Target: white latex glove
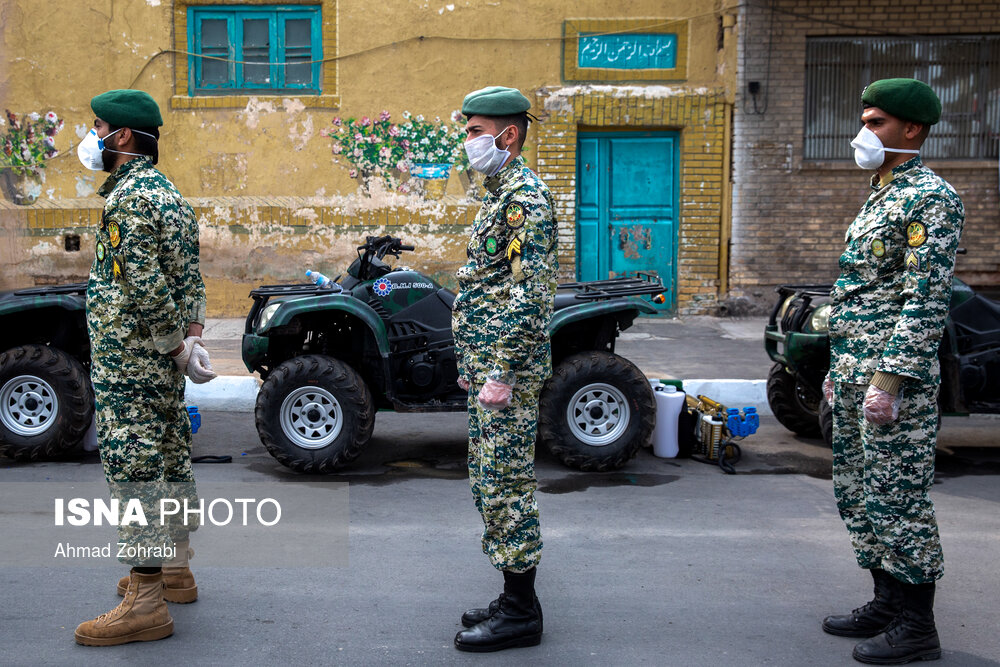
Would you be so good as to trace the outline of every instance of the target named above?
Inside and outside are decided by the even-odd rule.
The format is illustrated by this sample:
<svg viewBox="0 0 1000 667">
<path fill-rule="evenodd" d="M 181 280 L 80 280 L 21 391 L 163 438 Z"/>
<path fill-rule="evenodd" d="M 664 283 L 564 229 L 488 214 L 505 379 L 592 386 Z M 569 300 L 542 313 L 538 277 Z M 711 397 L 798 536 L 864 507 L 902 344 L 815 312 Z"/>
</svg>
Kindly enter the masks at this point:
<svg viewBox="0 0 1000 667">
<path fill-rule="evenodd" d="M 187 375 L 187 368 L 195 340 L 200 340 L 200 338 L 189 336 L 182 341 L 183 348 L 180 353 L 175 355 L 171 353 L 171 357 L 178 369 L 182 374 Z"/>
<path fill-rule="evenodd" d="M 901 395 L 893 395 L 871 384 L 866 393 L 863 404 L 864 415 L 867 421 L 879 425 L 889 424 L 898 418 Z"/>
<path fill-rule="evenodd" d="M 471 384 L 463 377 L 459 377 L 457 381 L 458 386 L 462 389 L 468 391 Z"/>
<path fill-rule="evenodd" d="M 513 387 L 499 382 L 499 381 L 489 378 L 479 393 L 478 399 L 481 406 L 490 410 L 501 410 L 505 408 L 509 405 L 512 394 Z"/>
<path fill-rule="evenodd" d="M 208 352 L 203 343 L 201 337 L 195 337 L 195 341 L 190 356 L 187 367 L 187 373 L 193 383 L 200 384 L 205 383 L 217 377 L 211 365 Z"/>
<path fill-rule="evenodd" d="M 832 406 L 833 405 L 834 391 L 834 384 L 828 373 L 822 383 L 822 389 L 823 395 L 827 403 Z"/>
</svg>

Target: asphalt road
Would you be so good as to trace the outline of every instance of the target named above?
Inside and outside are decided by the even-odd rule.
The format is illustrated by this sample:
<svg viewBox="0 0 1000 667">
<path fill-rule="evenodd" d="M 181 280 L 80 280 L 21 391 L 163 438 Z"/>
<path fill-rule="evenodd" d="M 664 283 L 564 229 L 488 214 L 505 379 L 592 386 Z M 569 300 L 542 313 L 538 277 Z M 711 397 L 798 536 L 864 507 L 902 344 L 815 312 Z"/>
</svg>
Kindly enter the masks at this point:
<svg viewBox="0 0 1000 667">
<path fill-rule="evenodd" d="M 509 664 L 513 661 L 551 665 L 849 665 L 853 640 L 824 635 L 818 624 L 827 613 L 847 611 L 869 599 L 870 578 L 856 567 L 832 497 L 828 452 L 819 441 L 799 439 L 769 420 L 744 445 L 745 457 L 734 476 L 691 460 L 657 460 L 646 450 L 621 471 L 599 475 L 569 471 L 545 453 L 538 455 L 539 499 L 545 548 L 537 589 L 545 614 L 545 634 L 541 646 L 489 655 L 461 654 L 451 646 L 463 609 L 488 603 L 499 591 L 501 579 L 479 550 L 480 519 L 473 506 L 464 470 L 465 416 L 379 414 L 371 446 L 344 474 L 320 478 L 299 476 L 278 465 L 260 445 L 249 414 L 207 413 L 195 441 L 195 454 L 230 454 L 232 464 L 196 464 L 198 481 L 282 485 L 294 481 L 307 482 L 319 508 L 332 500 L 332 481 L 349 483 L 349 565 L 337 565 L 317 558 L 314 567 L 200 565 L 192 561 L 201 596 L 194 605 L 171 605 L 176 634 L 163 641 L 109 648 L 77 647 L 72 636 L 75 625 L 117 605 L 114 584 L 125 568 L 110 560 L 88 569 L 0 566 L 0 665 L 211 664 Z M 945 418 L 935 491 L 948 572 L 939 587 L 937 614 L 946 665 L 1000 665 L 1000 586 L 995 563 L 1000 545 L 1000 450 L 993 447 L 1000 420 Z M 65 462 L 17 464 L 0 459 L 0 494 L 12 493 L 16 482 L 50 483 L 54 497 L 75 482 L 103 480 L 96 454 Z M 0 523 L 4 540 L 27 540 L 31 517 L 12 515 L 0 496 Z"/>
</svg>

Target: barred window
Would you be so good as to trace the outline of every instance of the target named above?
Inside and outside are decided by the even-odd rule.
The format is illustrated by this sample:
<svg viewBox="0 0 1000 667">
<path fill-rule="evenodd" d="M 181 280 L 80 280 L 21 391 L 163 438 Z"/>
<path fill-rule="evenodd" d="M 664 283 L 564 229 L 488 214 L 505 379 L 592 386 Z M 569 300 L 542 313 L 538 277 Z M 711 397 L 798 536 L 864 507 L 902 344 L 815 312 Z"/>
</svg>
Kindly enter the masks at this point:
<svg viewBox="0 0 1000 667">
<path fill-rule="evenodd" d="M 925 37 L 815 37 L 807 39 L 804 159 L 852 159 L 853 152 L 849 144 L 860 128 L 861 92 L 868 83 L 884 78 L 907 77 L 927 82 L 942 99 L 941 121 L 934 126 L 921 152 L 923 157 L 942 159 L 978 159 L 997 158 L 1000 151 L 1000 35 L 952 35 Z"/>
</svg>

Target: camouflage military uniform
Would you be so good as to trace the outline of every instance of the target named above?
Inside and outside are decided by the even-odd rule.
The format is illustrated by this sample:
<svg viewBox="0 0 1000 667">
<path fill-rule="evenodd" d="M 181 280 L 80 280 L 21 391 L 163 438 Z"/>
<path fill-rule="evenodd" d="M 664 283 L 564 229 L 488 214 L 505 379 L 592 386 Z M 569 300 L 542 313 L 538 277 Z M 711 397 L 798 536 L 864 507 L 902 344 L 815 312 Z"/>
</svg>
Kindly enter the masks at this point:
<svg viewBox="0 0 1000 667">
<path fill-rule="evenodd" d="M 832 291 L 834 305 L 830 316 L 831 378 L 834 382 L 833 429 L 834 482 L 839 511 L 848 528 L 859 565 L 865 569 L 881 568 L 907 584 L 934 582 L 943 574 L 943 560 L 933 505 L 927 493 L 933 483 L 939 375 L 937 353 L 950 300 L 955 256 L 964 220 L 964 207 L 955 191 L 916 157 L 892 169 L 892 180 L 883 186 L 876 175 L 871 196 L 846 233 L 847 248 L 840 260 L 841 274 Z M 899 419 L 884 426 L 866 422 L 862 406 L 866 390 L 877 372 L 902 377 Z"/>
<path fill-rule="evenodd" d="M 483 549 L 497 569 L 523 573 L 538 564 L 542 545 L 535 497 L 534 446 L 536 437 L 538 396 L 543 383 L 551 374 L 551 351 L 547 329 L 552 313 L 555 292 L 557 230 L 550 191 L 518 156 L 486 183 L 489 191 L 476 218 L 467 250 L 469 262 L 457 272 L 460 290 L 455 302 L 453 324 L 460 375 L 469 381 L 469 475 L 474 498 L 484 522 Z M 478 402 L 478 393 L 489 377 L 514 387 L 509 407 L 499 411 L 483 409 Z"/>
<path fill-rule="evenodd" d="M 165 495 L 194 497 L 194 480 L 190 462 L 191 428 L 184 404 L 185 379 L 169 355 L 183 340 L 190 322 L 205 323 L 205 293 L 199 267 L 198 226 L 192 210 L 175 188 L 146 158 L 137 158 L 117 167 L 98 192 L 107 200 L 97 234 L 95 258 L 88 285 L 87 310 L 101 458 L 113 494 L 129 497 L 140 493 L 149 527 L 120 527 L 118 539 L 131 545 L 159 546 L 187 537 L 184 528 L 157 526 L 158 504 L 149 509 L 145 504 Z M 134 565 L 158 565 L 140 558 L 122 561 Z"/>
</svg>

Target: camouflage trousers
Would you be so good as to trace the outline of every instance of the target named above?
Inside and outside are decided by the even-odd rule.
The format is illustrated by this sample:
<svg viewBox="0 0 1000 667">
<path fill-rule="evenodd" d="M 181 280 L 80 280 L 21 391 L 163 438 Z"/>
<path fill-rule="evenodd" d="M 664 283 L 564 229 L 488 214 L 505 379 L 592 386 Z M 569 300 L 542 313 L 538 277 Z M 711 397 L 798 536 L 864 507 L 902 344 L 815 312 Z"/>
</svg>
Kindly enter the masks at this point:
<svg viewBox="0 0 1000 667">
<path fill-rule="evenodd" d="M 117 498 L 123 509 L 131 498 L 138 499 L 148 524 L 144 526 L 133 523 L 118 527 L 118 540 L 129 547 L 119 561 L 134 566 L 158 566 L 162 560 L 155 556 L 156 548 L 187 538 L 190 529 L 183 525 L 182 513 L 167 516 L 165 522 L 160 523 L 161 499 L 168 498 L 193 506 L 197 498 L 191 462 L 191 427 L 184 403 L 184 379 L 179 373 L 159 384 L 95 384 L 96 418 L 100 455 L 112 498 Z"/>
<path fill-rule="evenodd" d="M 924 583 L 936 581 L 943 575 L 943 558 L 933 504 L 928 494 L 934 477 L 937 419 L 937 382 L 926 384 L 907 379 L 903 384 L 899 418 L 888 425 L 875 425 L 866 420 L 863 413 L 863 401 L 868 385 L 836 383 L 833 410 L 833 480 L 838 509 L 847 527 L 859 566 L 866 569 L 881 568 L 905 583 Z"/>
<path fill-rule="evenodd" d="M 537 504 L 534 496 L 537 484 L 534 472 L 535 443 L 537 427 L 538 399 L 542 383 L 536 380 L 525 383 L 518 381 L 508 407 L 500 411 L 487 410 L 478 404 L 478 394 L 482 385 L 473 383 L 469 392 L 469 439 L 468 456 L 469 478 L 476 506 L 483 519 L 482 549 L 497 569 L 515 572 L 524 572 L 536 566 L 540 560 L 542 545 Z"/>
</svg>

